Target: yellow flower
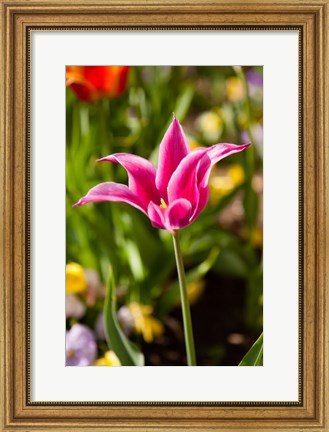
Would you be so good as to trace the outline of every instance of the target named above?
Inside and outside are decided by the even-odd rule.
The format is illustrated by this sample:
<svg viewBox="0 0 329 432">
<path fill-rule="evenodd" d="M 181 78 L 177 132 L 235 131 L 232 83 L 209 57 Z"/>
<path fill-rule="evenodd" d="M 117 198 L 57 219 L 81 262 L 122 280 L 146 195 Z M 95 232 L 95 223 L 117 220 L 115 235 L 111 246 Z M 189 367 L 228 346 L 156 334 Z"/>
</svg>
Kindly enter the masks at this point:
<svg viewBox="0 0 329 432">
<path fill-rule="evenodd" d="M 234 164 L 230 166 L 228 170 L 228 174 L 232 181 L 235 187 L 243 183 L 245 178 L 244 175 L 244 171 L 241 165 L 239 164 Z"/>
<path fill-rule="evenodd" d="M 261 248 L 260 249 L 263 247 L 263 229 L 260 227 L 256 227 L 250 232 L 249 236 L 246 228 L 245 228 L 241 230 L 241 235 L 244 239 L 248 239 L 250 237 L 251 244 L 257 248 Z"/>
<path fill-rule="evenodd" d="M 254 229 L 252 233 L 252 242 L 255 247 L 263 248 L 263 232 L 262 228 L 257 227 L 257 228 Z"/>
<path fill-rule="evenodd" d="M 87 283 L 84 271 L 82 266 L 76 263 L 68 263 L 66 266 L 66 293 L 71 294 L 79 293 L 85 291 L 87 287 Z"/>
<path fill-rule="evenodd" d="M 213 141 L 219 138 L 222 130 L 223 123 L 222 119 L 219 114 L 213 111 L 206 111 L 199 116 L 197 122 L 200 129 L 205 139 L 209 141 Z"/>
<path fill-rule="evenodd" d="M 199 122 L 201 130 L 205 132 L 212 131 L 210 132 L 217 131 L 222 125 L 222 121 L 219 115 L 216 113 L 212 111 L 207 111 L 202 114 L 199 118 Z"/>
<path fill-rule="evenodd" d="M 187 284 L 187 296 L 190 304 L 192 305 L 198 302 L 202 295 L 204 291 L 205 287 L 205 281 L 200 279 L 195 281 L 194 281 Z M 180 305 L 181 303 L 180 297 L 177 301 L 176 305 Z"/>
<path fill-rule="evenodd" d="M 190 304 L 194 304 L 199 300 L 203 293 L 205 288 L 205 281 L 203 280 L 197 280 L 193 282 L 192 282 L 187 285 L 187 293 L 188 299 Z"/>
<path fill-rule="evenodd" d="M 188 137 L 189 140 L 190 150 L 195 150 L 197 148 L 201 147 L 201 144 L 193 138 Z"/>
<path fill-rule="evenodd" d="M 215 171 L 212 172 L 210 178 L 209 182 L 210 190 L 210 203 L 213 204 L 217 202 L 221 197 L 227 195 L 233 191 L 233 189 L 243 183 L 245 178 L 243 169 L 241 165 L 237 164 L 232 164 L 228 169 L 226 173 L 219 173 Z"/>
<path fill-rule="evenodd" d="M 94 363 L 95 366 L 121 366 L 121 362 L 113 351 L 107 351 L 104 355 L 104 356 L 96 360 Z"/>
<path fill-rule="evenodd" d="M 150 305 L 145 305 L 134 302 L 128 305 L 128 309 L 129 309 L 133 317 L 134 321 L 134 328 L 137 333 L 142 334 L 143 338 L 145 342 L 149 343 L 153 342 L 154 339 L 162 334 L 164 330 L 163 324 L 159 320 L 152 316 L 153 311 L 153 307 Z"/>
<path fill-rule="evenodd" d="M 241 80 L 237 77 L 231 77 L 227 79 L 226 84 L 226 95 L 229 100 L 233 102 L 237 102 L 243 100 L 245 97 L 245 89 Z"/>
<path fill-rule="evenodd" d="M 262 228 L 258 227 L 257 227 L 253 229 L 251 233 L 251 240 L 252 244 L 256 247 L 261 248 L 263 247 L 263 232 Z"/>
</svg>

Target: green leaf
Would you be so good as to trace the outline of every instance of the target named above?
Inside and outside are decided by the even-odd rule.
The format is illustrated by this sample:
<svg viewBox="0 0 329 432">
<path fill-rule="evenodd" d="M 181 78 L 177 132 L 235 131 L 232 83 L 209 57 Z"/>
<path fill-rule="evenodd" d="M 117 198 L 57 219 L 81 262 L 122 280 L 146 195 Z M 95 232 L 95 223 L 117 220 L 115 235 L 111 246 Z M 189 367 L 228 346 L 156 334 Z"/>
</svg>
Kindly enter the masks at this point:
<svg viewBox="0 0 329 432">
<path fill-rule="evenodd" d="M 105 332 L 107 341 L 109 348 L 113 350 L 118 357 L 123 366 L 144 366 L 144 357 L 143 355 L 134 344 L 132 344 L 124 334 L 119 325 L 116 315 L 116 308 L 115 285 L 112 269 L 110 269 L 110 274 L 109 274 L 107 290 L 104 306 L 105 326 Z"/>
<path fill-rule="evenodd" d="M 226 248 L 228 249 L 223 249 L 214 267 L 217 272 L 226 276 L 245 278 L 248 273 L 248 267 L 244 260 L 241 256 L 241 251 L 238 251 L 232 248 Z"/>
<path fill-rule="evenodd" d="M 188 111 L 192 101 L 195 91 L 194 87 L 192 86 L 187 86 L 184 90 L 183 92 L 178 98 L 175 105 L 174 111 L 176 116 L 182 121 L 185 117 Z"/>
<path fill-rule="evenodd" d="M 126 227 L 125 233 L 127 238 L 131 239 L 135 243 L 140 255 L 140 258 L 143 264 L 145 273 L 146 268 L 148 272 L 155 267 L 158 259 L 162 260 L 166 257 L 163 256 L 165 252 L 163 246 L 156 236 L 156 232 L 144 215 L 136 211 L 136 209 L 128 206 L 125 210 L 127 213 L 125 221 Z M 127 241 L 125 238 L 125 245 Z"/>
<path fill-rule="evenodd" d="M 258 196 L 256 192 L 250 187 L 249 186 L 246 190 L 243 202 L 244 206 L 246 224 L 251 231 L 255 226 L 257 222 L 259 203 Z"/>
<path fill-rule="evenodd" d="M 133 276 L 136 282 L 137 281 L 142 281 L 145 277 L 145 272 L 143 264 L 139 250 L 136 244 L 132 241 L 127 239 L 126 242 L 125 247 L 126 257 L 130 267 Z"/>
<path fill-rule="evenodd" d="M 262 366 L 263 364 L 263 333 L 262 333 L 247 353 L 243 358 L 239 364 L 239 366 Z"/>
<path fill-rule="evenodd" d="M 186 273 L 186 280 L 187 284 L 191 283 L 204 277 L 213 266 L 220 252 L 219 248 L 214 247 L 210 252 L 206 260 L 199 265 L 195 268 L 191 270 Z M 172 308 L 179 302 L 180 298 L 179 283 L 175 282 L 165 293 L 160 301 L 159 306 L 158 315 L 159 317 L 163 316 L 169 312 L 171 308 Z"/>
</svg>

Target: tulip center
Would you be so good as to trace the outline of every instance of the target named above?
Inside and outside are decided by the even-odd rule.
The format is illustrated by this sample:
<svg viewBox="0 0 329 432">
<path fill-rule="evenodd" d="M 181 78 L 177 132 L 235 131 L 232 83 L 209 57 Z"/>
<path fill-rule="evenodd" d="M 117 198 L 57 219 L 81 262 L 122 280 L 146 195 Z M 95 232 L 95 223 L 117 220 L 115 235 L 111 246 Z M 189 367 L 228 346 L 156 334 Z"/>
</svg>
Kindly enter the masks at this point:
<svg viewBox="0 0 329 432">
<path fill-rule="evenodd" d="M 162 197 L 160 201 L 161 202 L 160 207 L 161 208 L 165 208 L 163 209 L 167 208 L 167 206 L 164 200 L 163 199 Z"/>
</svg>

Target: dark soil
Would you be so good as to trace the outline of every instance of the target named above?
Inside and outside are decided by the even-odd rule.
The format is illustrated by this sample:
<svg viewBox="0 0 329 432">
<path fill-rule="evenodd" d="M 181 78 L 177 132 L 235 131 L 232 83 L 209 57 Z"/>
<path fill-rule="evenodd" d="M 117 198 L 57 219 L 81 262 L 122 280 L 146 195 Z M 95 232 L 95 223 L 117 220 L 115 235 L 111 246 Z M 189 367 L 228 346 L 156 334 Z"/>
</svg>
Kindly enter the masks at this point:
<svg viewBox="0 0 329 432">
<path fill-rule="evenodd" d="M 191 311 L 195 343 L 197 359 L 197 364 L 204 366 L 237 366 L 259 335 L 253 333 L 246 327 L 244 314 L 246 289 L 244 280 L 238 279 L 228 279 L 209 273 L 206 279 L 206 288 L 200 300 L 191 307 Z M 152 344 L 144 344 L 142 350 L 145 356 L 146 365 L 161 366 L 175 366 L 186 365 L 186 356 L 181 312 L 180 308 L 175 308 L 165 322 L 165 333 Z"/>
</svg>

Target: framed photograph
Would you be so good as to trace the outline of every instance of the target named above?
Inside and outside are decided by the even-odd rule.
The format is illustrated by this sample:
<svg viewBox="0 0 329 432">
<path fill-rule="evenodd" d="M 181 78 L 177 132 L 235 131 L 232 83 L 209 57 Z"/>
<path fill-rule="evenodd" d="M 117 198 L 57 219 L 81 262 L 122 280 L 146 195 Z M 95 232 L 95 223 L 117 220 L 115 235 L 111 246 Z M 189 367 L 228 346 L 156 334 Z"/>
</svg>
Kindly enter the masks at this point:
<svg viewBox="0 0 329 432">
<path fill-rule="evenodd" d="M 327 231 L 328 97 L 328 1 L 254 2 L 192 1 L 139 2 L 135 0 L 66 1 L 46 0 L 21 3 L 1 0 L 2 33 L 1 106 L 2 231 L 1 352 L 1 430 L 25 430 L 192 431 L 253 430 L 329 431 L 329 408 Z"/>
</svg>

